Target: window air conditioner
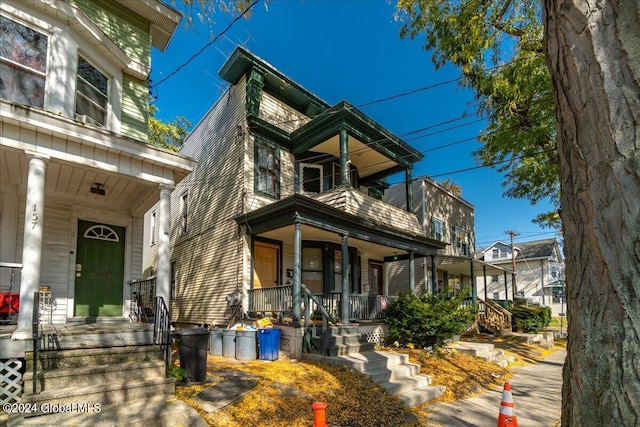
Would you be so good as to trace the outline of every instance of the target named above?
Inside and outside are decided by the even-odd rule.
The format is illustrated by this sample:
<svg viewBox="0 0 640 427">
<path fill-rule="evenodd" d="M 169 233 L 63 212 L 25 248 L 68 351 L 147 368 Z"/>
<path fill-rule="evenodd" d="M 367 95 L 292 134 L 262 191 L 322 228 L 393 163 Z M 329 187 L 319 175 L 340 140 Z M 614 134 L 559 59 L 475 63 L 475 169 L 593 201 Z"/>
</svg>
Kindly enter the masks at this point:
<svg viewBox="0 0 640 427">
<path fill-rule="evenodd" d="M 101 128 L 104 128 L 104 125 L 96 121 L 96 120 L 85 114 L 76 114 L 76 120 L 77 120 L 84 123 Z"/>
</svg>

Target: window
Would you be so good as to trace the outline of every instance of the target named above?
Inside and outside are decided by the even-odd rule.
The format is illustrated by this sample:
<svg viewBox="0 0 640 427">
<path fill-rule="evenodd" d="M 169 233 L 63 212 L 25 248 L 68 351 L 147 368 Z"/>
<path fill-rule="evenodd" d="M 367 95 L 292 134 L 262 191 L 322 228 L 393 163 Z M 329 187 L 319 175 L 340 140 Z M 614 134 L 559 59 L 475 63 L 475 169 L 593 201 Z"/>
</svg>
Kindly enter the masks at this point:
<svg viewBox="0 0 640 427">
<path fill-rule="evenodd" d="M 454 238 L 454 249 L 458 255 L 469 256 L 469 246 L 467 234 L 466 230 L 456 226 L 452 230 Z"/>
<path fill-rule="evenodd" d="M 256 139 L 255 181 L 255 191 L 269 196 L 275 198 L 279 198 L 279 175 L 280 171 L 279 162 L 279 152 L 275 147 L 261 140 Z"/>
<path fill-rule="evenodd" d="M 188 229 L 188 193 L 184 193 L 181 197 L 180 202 L 180 233 L 183 234 L 187 233 Z"/>
<path fill-rule="evenodd" d="M 48 36 L 16 22 L 4 16 L 0 16 L 0 97 L 18 103 L 43 108 L 44 106 Z"/>
<path fill-rule="evenodd" d="M 444 228 L 444 221 L 434 217 L 433 219 L 432 217 L 432 238 L 439 241 L 445 241 Z"/>
<path fill-rule="evenodd" d="M 499 292 L 493 292 L 493 298 L 491 299 L 495 300 L 499 300 Z"/>
<path fill-rule="evenodd" d="M 150 225 L 150 246 L 151 246 L 155 245 L 156 241 L 156 215 L 156 211 L 151 212 Z"/>
<path fill-rule="evenodd" d="M 499 281 L 499 276 L 497 275 L 492 275 L 492 283 L 498 283 Z"/>
<path fill-rule="evenodd" d="M 300 176 L 301 184 L 300 188 L 302 193 L 318 193 L 322 192 L 323 174 L 323 170 L 322 166 L 302 163 L 300 165 Z"/>
<path fill-rule="evenodd" d="M 494 248 L 493 250 L 492 248 L 492 259 L 498 259 L 500 255 L 500 250 L 498 248 Z"/>
<path fill-rule="evenodd" d="M 108 101 L 108 78 L 82 57 L 79 57 L 78 64 L 77 82 L 76 91 L 76 118 L 86 123 L 102 127 L 106 125 Z"/>
<path fill-rule="evenodd" d="M 176 286 L 176 261 L 172 261 L 171 263 L 170 280 L 170 299 L 175 301 L 177 293 Z"/>
</svg>

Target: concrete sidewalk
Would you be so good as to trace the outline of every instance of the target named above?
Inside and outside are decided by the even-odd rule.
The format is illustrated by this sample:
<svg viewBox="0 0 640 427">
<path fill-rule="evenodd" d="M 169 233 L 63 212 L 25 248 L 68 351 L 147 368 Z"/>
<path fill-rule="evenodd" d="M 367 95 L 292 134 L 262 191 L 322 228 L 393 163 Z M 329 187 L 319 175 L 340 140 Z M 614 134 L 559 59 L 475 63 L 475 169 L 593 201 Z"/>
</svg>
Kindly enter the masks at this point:
<svg viewBox="0 0 640 427">
<path fill-rule="evenodd" d="M 556 351 L 541 362 L 536 364 L 518 368 L 509 381 L 512 392 L 518 424 L 524 426 L 552 427 L 560 419 L 561 407 L 562 370 L 567 350 L 561 349 Z M 477 397 L 446 404 L 439 403 L 432 405 L 427 409 L 433 414 L 428 417 L 429 426 L 464 427 L 483 427 L 497 424 L 503 387 L 501 386 Z"/>
</svg>

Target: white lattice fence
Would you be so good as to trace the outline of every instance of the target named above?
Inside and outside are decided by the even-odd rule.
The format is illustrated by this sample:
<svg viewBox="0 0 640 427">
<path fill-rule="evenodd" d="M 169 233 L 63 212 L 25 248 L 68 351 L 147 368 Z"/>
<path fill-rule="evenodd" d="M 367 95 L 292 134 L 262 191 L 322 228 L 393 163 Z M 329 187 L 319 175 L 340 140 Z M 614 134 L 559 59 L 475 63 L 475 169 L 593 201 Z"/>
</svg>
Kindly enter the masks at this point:
<svg viewBox="0 0 640 427">
<path fill-rule="evenodd" d="M 23 359 L 2 359 L 0 362 L 0 404 L 17 402 L 22 393 L 22 371 L 24 364 Z"/>
<path fill-rule="evenodd" d="M 359 325 L 358 332 L 361 336 L 365 336 L 367 342 L 383 345 L 384 341 L 384 336 L 388 330 L 388 326 L 383 324 L 377 324 L 375 325 Z"/>
</svg>

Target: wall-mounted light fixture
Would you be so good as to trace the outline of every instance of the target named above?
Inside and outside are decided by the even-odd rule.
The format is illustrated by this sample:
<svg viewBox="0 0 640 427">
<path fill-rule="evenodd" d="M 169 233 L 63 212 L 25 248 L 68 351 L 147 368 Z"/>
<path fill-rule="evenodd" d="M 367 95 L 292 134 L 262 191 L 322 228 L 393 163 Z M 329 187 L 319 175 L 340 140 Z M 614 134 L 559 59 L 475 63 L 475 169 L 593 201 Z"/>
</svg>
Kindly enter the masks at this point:
<svg viewBox="0 0 640 427">
<path fill-rule="evenodd" d="M 97 194 L 105 197 L 106 193 L 105 189 L 102 188 L 103 184 L 99 183 L 94 183 L 90 189 L 90 192 L 94 194 Z"/>
</svg>

